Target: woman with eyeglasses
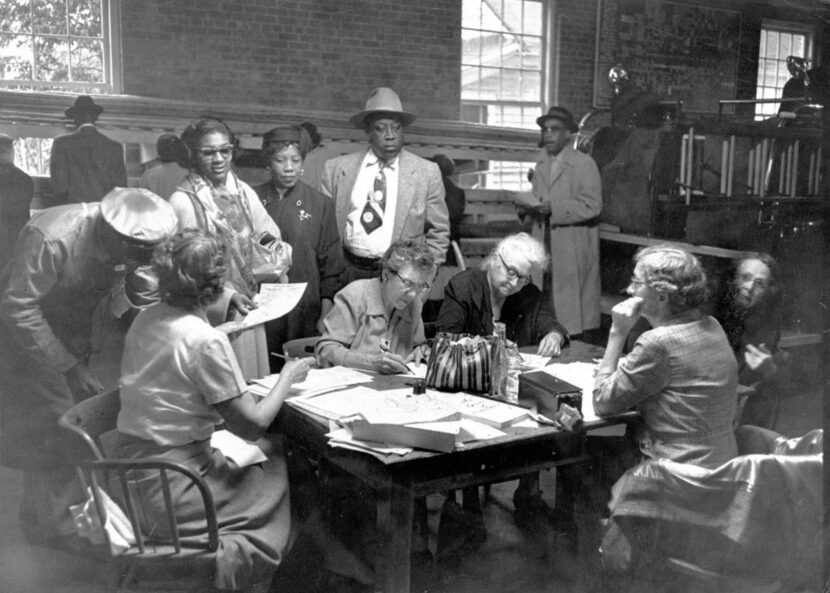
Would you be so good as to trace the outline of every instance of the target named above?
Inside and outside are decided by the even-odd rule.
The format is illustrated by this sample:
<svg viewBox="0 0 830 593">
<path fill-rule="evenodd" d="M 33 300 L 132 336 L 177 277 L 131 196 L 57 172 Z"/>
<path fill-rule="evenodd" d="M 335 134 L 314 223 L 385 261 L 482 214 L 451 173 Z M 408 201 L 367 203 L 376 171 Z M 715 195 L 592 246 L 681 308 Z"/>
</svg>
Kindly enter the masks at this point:
<svg viewBox="0 0 830 593">
<path fill-rule="evenodd" d="M 740 384 L 754 387 L 754 392 L 749 396 L 740 412 L 739 423 L 773 429 L 777 414 L 780 386 L 777 379 L 779 372 L 786 362 L 787 355 L 778 348 L 783 323 L 782 298 L 779 265 L 770 255 L 763 253 L 753 253 L 736 261 L 734 266 L 727 274 L 717 306 L 715 316 L 721 323 L 737 360 Z"/>
<path fill-rule="evenodd" d="M 471 269 L 454 276 L 447 285 L 436 324 L 438 331 L 464 333 L 483 336 L 492 335 L 494 321 L 505 322 L 507 338 L 521 347 L 537 345 L 537 354 L 544 356 L 556 356 L 568 342 L 568 332 L 557 321 L 549 303 L 543 297 L 541 292 L 531 281 L 531 274 L 544 272 L 548 259 L 541 243 L 526 233 L 518 233 L 502 239 L 483 262 L 481 269 Z"/>
<path fill-rule="evenodd" d="M 205 118 L 191 124 L 181 135 L 190 155 L 190 171 L 183 182 L 169 200 L 179 218 L 179 229 L 199 228 L 220 238 L 228 250 L 226 296 L 229 300 L 229 314 L 245 315 L 255 307 L 252 299 L 258 290 L 258 284 L 263 278 L 254 276 L 254 242 L 270 245 L 275 253 L 275 263 L 268 281 L 287 281 L 287 271 L 291 264 L 291 246 L 282 242 L 279 227 L 268 214 L 255 192 L 232 171 L 232 160 L 235 146 L 233 133 L 224 122 L 215 118 Z M 268 349 L 262 325 L 237 335 L 232 342 L 246 378 L 257 378 L 269 373 Z M 223 318 L 210 320 L 216 324 L 227 320 Z"/>
<path fill-rule="evenodd" d="M 412 240 L 392 243 L 381 260 L 382 269 L 380 278 L 356 280 L 336 293 L 333 307 L 323 321 L 324 332 L 316 347 L 317 362 L 322 366 L 338 365 L 390 374 L 408 372 L 406 362 L 413 358 L 415 348 L 425 341 L 421 316 L 422 296 L 430 287 L 429 282 L 434 270 L 434 258 L 425 246 Z"/>
<path fill-rule="evenodd" d="M 550 303 L 531 281 L 531 274 L 541 274 L 549 262 L 543 244 L 526 233 L 519 233 L 505 237 L 499 242 L 484 261 L 480 269 L 469 269 L 453 277 L 445 288 L 444 299 L 435 324 L 439 332 L 466 333 L 485 336 L 493 334 L 493 324 L 497 321 L 506 324 L 506 337 L 520 347 L 537 346 L 537 354 L 544 356 L 557 356 L 569 342 L 568 332 L 556 319 Z M 463 489 L 463 503 L 461 509 L 456 505 L 454 493 L 450 493 L 442 510 L 439 532 L 439 557 L 448 557 L 484 542 L 486 535 L 477 487 Z M 515 509 L 514 518 L 519 527 L 533 529 L 551 522 L 564 531 L 573 532 L 572 499 L 564 492 L 554 512 L 542 498 L 537 473 L 521 477 L 513 497 Z"/>
<path fill-rule="evenodd" d="M 612 311 L 612 324 L 604 357 L 598 368 L 593 396 L 595 411 L 601 416 L 615 415 L 635 407 L 640 412 L 643 424 L 636 438 L 641 455 L 713 468 L 737 456 L 737 447 L 733 430 L 738 379 L 737 364 L 725 332 L 717 320 L 699 311 L 706 299 L 706 276 L 697 258 L 681 248 L 670 245 L 646 247 L 635 256 L 636 265 L 628 291 L 630 298 L 615 305 Z M 653 328 L 640 335 L 629 354 L 620 361 L 627 334 L 640 317 L 644 317 Z"/>
</svg>

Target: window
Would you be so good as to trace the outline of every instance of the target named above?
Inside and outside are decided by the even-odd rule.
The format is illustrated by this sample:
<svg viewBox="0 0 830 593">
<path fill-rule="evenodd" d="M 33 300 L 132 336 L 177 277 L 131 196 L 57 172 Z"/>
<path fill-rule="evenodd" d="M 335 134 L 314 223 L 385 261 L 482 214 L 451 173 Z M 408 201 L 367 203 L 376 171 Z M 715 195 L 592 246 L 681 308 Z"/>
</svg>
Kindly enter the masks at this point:
<svg viewBox="0 0 830 593">
<path fill-rule="evenodd" d="M 535 120 L 543 110 L 544 103 L 546 42 L 544 33 L 545 7 L 542 0 L 462 0 L 461 112 L 462 120 L 489 125 L 536 129 Z M 489 171 L 463 176 L 462 181 L 481 187 L 494 187 L 506 189 L 527 189 L 528 183 L 523 170 L 529 168 L 526 163 L 491 162 Z"/>
<path fill-rule="evenodd" d="M 791 76 L 787 67 L 787 56 L 795 56 L 808 59 L 812 57 L 812 31 L 809 27 L 792 23 L 764 21 L 761 33 L 759 53 L 756 98 L 761 99 L 771 99 L 780 98 L 785 84 Z M 761 103 L 756 105 L 756 119 L 764 119 L 777 114 L 780 103 Z"/>
<path fill-rule="evenodd" d="M 0 5 L 0 87 L 33 90 L 58 90 L 89 93 L 101 93 L 116 92 L 121 83 L 114 64 L 114 49 L 117 45 L 115 37 L 117 16 L 112 13 L 118 8 L 118 0 L 4 0 Z"/>
</svg>

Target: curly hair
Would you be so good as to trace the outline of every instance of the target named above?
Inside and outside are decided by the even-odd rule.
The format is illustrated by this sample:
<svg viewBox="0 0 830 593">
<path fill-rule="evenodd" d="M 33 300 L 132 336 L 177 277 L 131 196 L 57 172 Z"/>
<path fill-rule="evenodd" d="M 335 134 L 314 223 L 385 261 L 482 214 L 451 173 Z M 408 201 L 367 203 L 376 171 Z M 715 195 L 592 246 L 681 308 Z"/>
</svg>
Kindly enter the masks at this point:
<svg viewBox="0 0 830 593">
<path fill-rule="evenodd" d="M 199 147 L 199 143 L 203 137 L 211 133 L 218 133 L 226 135 L 230 143 L 233 147 L 235 152 L 237 145 L 237 140 L 230 128 L 221 118 L 207 116 L 192 123 L 182 132 L 181 139 L 187 150 L 188 154 L 189 168 L 194 171 L 198 172 L 200 163 L 198 151 Z"/>
<path fill-rule="evenodd" d="M 670 309 L 675 312 L 697 308 L 706 302 L 708 295 L 706 275 L 698 259 L 683 248 L 670 244 L 660 244 L 640 249 L 634 257 L 636 264 L 641 266 L 645 276 L 644 281 L 650 288 L 667 295 Z"/>
<path fill-rule="evenodd" d="M 424 244 L 414 241 L 399 241 L 391 245 L 387 250 L 381 260 L 381 264 L 384 270 L 388 270 L 392 272 L 399 272 L 404 266 L 409 265 L 420 271 L 432 271 L 434 267 L 435 263 L 434 257 Z"/>
<path fill-rule="evenodd" d="M 158 278 L 160 298 L 164 302 L 176 307 L 189 311 L 210 305 L 218 300 L 223 290 L 225 274 L 227 270 L 225 260 L 226 248 L 218 239 L 198 229 L 185 229 L 178 232 L 160 244 L 154 252 L 152 266 Z"/>
<path fill-rule="evenodd" d="M 549 259 L 541 242 L 524 232 L 520 232 L 503 238 L 502 240 L 498 242 L 481 264 L 481 269 L 487 271 L 491 265 L 495 264 L 499 254 L 518 254 L 528 261 L 533 271 L 542 272 L 547 266 Z"/>
</svg>

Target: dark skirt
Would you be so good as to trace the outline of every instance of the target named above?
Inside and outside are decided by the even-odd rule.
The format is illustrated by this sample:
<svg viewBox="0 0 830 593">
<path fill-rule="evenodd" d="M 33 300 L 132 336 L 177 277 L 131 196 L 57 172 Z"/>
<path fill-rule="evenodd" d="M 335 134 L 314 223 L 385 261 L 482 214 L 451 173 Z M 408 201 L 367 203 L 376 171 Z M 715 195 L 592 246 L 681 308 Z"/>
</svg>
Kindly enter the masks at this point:
<svg viewBox="0 0 830 593">
<path fill-rule="evenodd" d="M 130 458 L 158 456 L 182 463 L 199 472 L 213 494 L 219 530 L 219 546 L 216 556 L 215 586 L 219 589 L 242 589 L 271 578 L 285 555 L 291 522 L 287 470 L 282 448 L 275 447 L 267 462 L 242 468 L 227 460 L 223 454 L 205 441 L 176 448 L 163 448 L 151 442 L 121 435 L 119 446 L 122 457 Z M 207 535 L 203 507 L 198 489 L 181 474 L 168 473 L 181 538 L 184 544 L 207 544 Z M 140 475 L 137 471 L 132 480 L 144 504 L 143 530 L 163 540 L 169 537 L 161 485 L 157 475 Z"/>
</svg>

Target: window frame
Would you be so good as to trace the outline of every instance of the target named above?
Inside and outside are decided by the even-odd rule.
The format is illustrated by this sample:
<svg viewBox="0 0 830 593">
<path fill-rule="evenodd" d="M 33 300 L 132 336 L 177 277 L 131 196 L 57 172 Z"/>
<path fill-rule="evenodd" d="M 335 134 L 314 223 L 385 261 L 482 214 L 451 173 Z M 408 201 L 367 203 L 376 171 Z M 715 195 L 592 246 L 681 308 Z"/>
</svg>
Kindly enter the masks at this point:
<svg viewBox="0 0 830 593">
<path fill-rule="evenodd" d="M 104 48 L 102 65 L 105 76 L 109 81 L 104 83 L 60 81 L 24 80 L 8 80 L 0 79 L 0 89 L 16 89 L 38 91 L 48 91 L 95 94 L 120 94 L 123 89 L 122 59 L 121 52 L 121 0 L 101 0 L 102 14 L 102 36 Z M 30 33 L 31 38 L 39 37 L 34 33 Z"/>
<path fill-rule="evenodd" d="M 779 64 L 784 63 L 786 68 L 786 57 L 770 57 L 764 54 L 764 49 L 762 42 L 765 32 L 768 36 L 769 32 L 799 35 L 805 35 L 805 57 L 811 64 L 814 59 L 815 37 L 815 27 L 805 23 L 767 19 L 763 19 L 759 35 L 758 64 L 758 70 L 756 75 L 755 96 L 758 100 L 764 98 L 764 90 L 775 89 L 775 98 L 780 98 L 789 76 L 780 87 L 762 84 L 761 76 L 765 62 L 771 61 Z M 758 103 L 755 107 L 755 119 L 763 119 L 775 116 L 780 108 L 780 103 Z M 795 55 L 791 53 L 787 55 Z"/>
</svg>

